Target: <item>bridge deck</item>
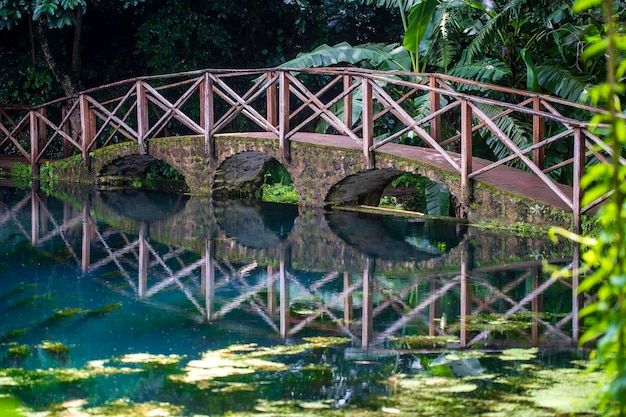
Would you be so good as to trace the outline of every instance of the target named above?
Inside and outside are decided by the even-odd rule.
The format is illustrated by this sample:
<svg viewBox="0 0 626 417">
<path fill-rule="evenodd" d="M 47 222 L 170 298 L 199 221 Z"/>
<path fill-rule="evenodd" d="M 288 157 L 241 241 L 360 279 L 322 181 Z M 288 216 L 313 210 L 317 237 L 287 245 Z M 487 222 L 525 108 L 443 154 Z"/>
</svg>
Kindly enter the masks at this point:
<svg viewBox="0 0 626 417">
<path fill-rule="evenodd" d="M 549 187 L 534 174 L 511 167 L 502 165 L 491 170 L 476 176 L 475 180 L 506 193 L 536 201 L 538 204 L 552 207 L 567 211 L 571 210 Z M 455 172 L 448 162 L 434 149 L 413 146 L 388 143 L 375 152 L 379 154 L 386 154 L 428 164 L 440 169 L 453 173 Z M 331 146 L 346 149 L 361 150 L 361 145 L 346 136 L 306 133 L 299 132 L 290 138 L 291 141 Z M 279 139 L 273 133 L 259 132 L 248 132 L 250 133 L 220 134 L 216 136 L 229 136 L 267 138 Z M 474 171 L 480 169 L 492 163 L 491 161 L 475 157 L 472 162 Z M 558 183 L 559 188 L 567 195 L 572 196 L 572 187 Z M 461 155 L 451 152 L 450 155 L 461 165 Z"/>
</svg>

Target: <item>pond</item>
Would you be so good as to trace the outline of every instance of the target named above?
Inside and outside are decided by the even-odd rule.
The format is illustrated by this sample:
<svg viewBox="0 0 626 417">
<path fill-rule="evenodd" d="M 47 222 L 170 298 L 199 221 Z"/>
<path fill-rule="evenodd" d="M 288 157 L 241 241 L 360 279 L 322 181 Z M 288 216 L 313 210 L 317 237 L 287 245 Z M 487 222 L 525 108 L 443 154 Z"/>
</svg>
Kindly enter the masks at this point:
<svg viewBox="0 0 626 417">
<path fill-rule="evenodd" d="M 5 416 L 104 416 L 393 415 L 443 416 L 593 414 L 596 406 L 590 396 L 600 375 L 586 372 L 586 352 L 576 346 L 583 325 L 576 314 L 589 296 L 577 294 L 577 279 L 551 279 L 544 262 L 562 268 L 573 262 L 571 244 L 463 225 L 456 222 L 333 211 L 299 209 L 295 206 L 243 201 L 215 201 L 178 194 L 135 190 L 115 191 L 76 190 L 55 196 L 27 189 L 0 186 L 0 415 Z"/>
</svg>

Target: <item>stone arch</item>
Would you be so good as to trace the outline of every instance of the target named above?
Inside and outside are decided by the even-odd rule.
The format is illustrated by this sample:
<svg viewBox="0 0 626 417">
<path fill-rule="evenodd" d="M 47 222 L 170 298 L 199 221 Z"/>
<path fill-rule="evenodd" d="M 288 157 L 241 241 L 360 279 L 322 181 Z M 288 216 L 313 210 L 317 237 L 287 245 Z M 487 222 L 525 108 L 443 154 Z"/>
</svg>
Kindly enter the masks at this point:
<svg viewBox="0 0 626 417">
<path fill-rule="evenodd" d="M 271 152 L 269 154 L 259 150 L 245 150 L 226 157 L 218 164 L 214 175 L 213 184 L 212 195 L 219 198 L 248 198 L 253 197 L 263 184 L 265 180 L 265 175 L 273 162 L 281 164 L 286 169 L 293 181 L 294 175 L 290 166 L 283 163 Z"/>
<path fill-rule="evenodd" d="M 409 173 L 421 176 L 441 185 L 447 189 L 450 193 L 455 210 L 458 216 L 461 207 L 462 195 L 460 175 L 427 164 L 405 159 L 390 155 L 377 154 L 376 166 L 380 169 L 392 169 L 400 171 L 403 173 Z"/>
<path fill-rule="evenodd" d="M 325 199 L 327 205 L 364 205 L 377 206 L 384 190 L 392 180 L 402 175 L 403 171 L 392 169 L 375 169 L 358 173 L 347 177 L 331 187 Z"/>
<path fill-rule="evenodd" d="M 161 161 L 171 166 L 175 169 L 182 175 L 185 183 L 188 177 L 187 172 L 187 167 L 178 160 L 167 154 L 162 155 L 158 152 L 149 152 L 146 154 L 140 154 L 138 147 L 135 143 L 127 142 L 111 146 L 93 151 L 91 163 L 92 170 L 98 182 L 102 183 L 113 182 L 119 183 L 120 180 L 127 182 L 135 178 L 144 177 L 152 165 L 157 161 Z"/>
<path fill-rule="evenodd" d="M 395 179 L 406 173 L 417 175 L 439 184 L 448 189 L 450 192 L 452 206 L 458 206 L 458 196 L 450 188 L 449 182 L 440 180 L 442 179 L 435 175 L 428 175 L 435 173 L 431 171 L 416 169 L 411 169 L 408 167 L 401 166 L 399 167 L 393 167 L 379 168 L 360 172 L 349 176 L 343 179 L 331 187 L 326 197 L 325 202 L 325 206 L 358 205 L 378 206 L 381 198 L 384 194 L 386 189 L 391 183 Z M 454 210 L 458 213 L 458 207 Z"/>
</svg>

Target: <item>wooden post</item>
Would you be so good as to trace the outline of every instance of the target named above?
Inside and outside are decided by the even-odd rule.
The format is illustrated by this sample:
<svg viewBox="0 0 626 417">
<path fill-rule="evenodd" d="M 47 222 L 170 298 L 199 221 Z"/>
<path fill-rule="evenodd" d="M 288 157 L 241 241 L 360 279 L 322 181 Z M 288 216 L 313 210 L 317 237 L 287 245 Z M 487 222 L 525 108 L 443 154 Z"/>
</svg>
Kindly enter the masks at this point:
<svg viewBox="0 0 626 417">
<path fill-rule="evenodd" d="M 146 225 L 144 222 L 141 226 L 139 236 L 139 255 L 138 278 L 138 296 L 141 298 L 145 296 L 147 291 L 147 279 L 149 259 L 149 250 L 145 235 L 146 233 Z"/>
<path fill-rule="evenodd" d="M 429 298 L 432 300 L 429 304 L 429 336 L 437 336 L 435 320 L 440 320 L 439 324 L 441 331 L 445 330 L 445 323 L 441 323 L 441 297 L 436 297 L 436 294 L 439 288 L 439 283 L 438 279 L 434 277 L 430 277 L 429 288 Z M 417 292 L 417 285 L 415 289 Z"/>
<path fill-rule="evenodd" d="M 441 142 L 441 116 L 437 116 L 430 120 L 430 134 L 436 142 Z M 430 112 L 433 113 L 440 110 L 440 94 L 431 90 L 430 94 Z M 431 75 L 429 78 L 429 85 L 433 88 L 437 88 L 437 78 Z"/>
<path fill-rule="evenodd" d="M 32 178 L 39 178 L 39 166 L 38 162 L 39 156 L 39 145 L 40 141 L 39 136 L 39 124 L 37 116 L 36 111 L 32 110 L 29 113 L 30 135 L 31 166 L 32 170 Z"/>
<path fill-rule="evenodd" d="M 137 105 L 137 129 L 139 150 L 141 154 L 146 154 L 147 152 L 145 144 L 146 135 L 149 129 L 148 104 L 146 93 L 146 89 L 142 81 L 138 81 L 136 85 Z"/>
<path fill-rule="evenodd" d="M 70 156 L 71 156 L 71 152 L 72 150 L 68 141 L 64 139 L 63 142 L 63 157 L 66 158 Z M 66 123 L 61 128 L 62 132 L 63 132 L 69 136 L 71 135 L 71 131 L 70 126 Z M 62 110 L 62 120 L 63 118 L 64 120 L 67 115 L 68 111 L 68 107 L 63 105 Z"/>
<path fill-rule="evenodd" d="M 471 195 L 471 186 L 469 178 L 469 175 L 472 171 L 472 110 L 469 104 L 466 100 L 463 100 L 461 104 L 461 176 L 462 198 L 462 206 L 461 208 L 463 216 L 466 216 L 466 211 L 469 206 Z"/>
<path fill-rule="evenodd" d="M 344 311 L 344 324 L 348 325 L 351 323 L 353 316 L 353 301 L 352 292 L 348 293 L 349 288 L 351 284 L 351 274 L 345 271 L 343 275 Z"/>
<path fill-rule="evenodd" d="M 205 73 L 204 80 L 199 86 L 200 98 L 200 122 L 201 126 L 204 130 L 205 142 L 205 151 L 210 158 L 215 158 L 215 143 L 213 134 L 214 124 L 214 105 L 213 82 L 208 73 Z"/>
<path fill-rule="evenodd" d="M 532 320 L 531 335 L 532 342 L 534 346 L 537 346 L 539 339 L 539 331 L 540 329 L 539 316 L 543 311 L 543 292 L 535 295 L 532 299 L 531 304 L 531 310 L 533 314 Z M 541 283 L 541 267 L 537 266 L 532 268 L 532 291 L 534 294 Z"/>
<path fill-rule="evenodd" d="M 544 140 L 545 134 L 545 122 L 544 118 L 538 115 L 533 115 L 533 144 L 537 144 Z M 534 164 L 538 166 L 542 171 L 545 166 L 545 149 L 546 148 L 542 147 L 537 149 L 533 150 L 533 160 Z M 533 97 L 533 109 L 539 111 L 544 110 L 542 105 L 539 97 Z"/>
<path fill-rule="evenodd" d="M 86 95 L 80 95 L 79 98 L 80 118 L 81 128 L 81 142 L 83 162 L 89 168 L 91 164 L 90 152 L 92 147 L 91 143 L 95 134 L 95 121 L 89 106 L 89 105 Z"/>
<path fill-rule="evenodd" d="M 211 239 L 206 239 L 205 262 L 201 267 L 201 287 L 205 294 L 206 317 L 208 322 L 211 322 L 213 314 L 215 294 L 215 267 L 212 258 L 212 251 Z"/>
<path fill-rule="evenodd" d="M 81 269 L 83 273 L 87 273 L 89 269 L 90 263 L 90 248 L 92 231 L 92 227 L 90 215 L 90 206 L 89 202 L 85 202 L 82 209 L 82 229 L 81 262 Z"/>
<path fill-rule="evenodd" d="M 372 338 L 373 326 L 373 299 L 371 278 L 373 277 L 373 268 L 372 259 L 368 257 L 364 257 L 363 280 L 362 311 L 361 317 L 362 331 L 361 346 L 364 350 L 368 348 Z"/>
<path fill-rule="evenodd" d="M 37 190 L 31 188 L 31 244 L 34 246 L 38 245 L 39 241 L 40 228 L 41 210 L 40 203 L 37 194 Z"/>
<path fill-rule="evenodd" d="M 286 261 L 287 253 L 285 248 L 282 248 L 280 252 L 279 281 L 279 289 L 280 293 L 279 297 L 280 311 L 280 335 L 282 338 L 286 338 L 290 329 L 290 301 L 289 284 L 287 280 L 286 265 Z"/>
<path fill-rule="evenodd" d="M 471 313 L 471 304 L 472 296 L 471 287 L 468 283 L 470 258 L 469 241 L 466 241 L 463 246 L 461 255 L 460 288 L 460 348 L 466 348 L 469 334 L 467 326 L 467 318 Z"/>
<path fill-rule="evenodd" d="M 276 310 L 276 278 L 274 274 L 274 269 L 272 265 L 268 265 L 267 268 L 267 310 L 268 314 L 273 315 Z"/>
<path fill-rule="evenodd" d="M 345 96 L 343 100 L 344 107 L 343 112 L 343 122 L 347 129 L 351 129 L 353 122 L 352 118 L 353 106 L 353 95 L 351 91 L 350 93 Z M 343 75 L 343 87 L 344 91 L 350 88 L 352 84 L 352 75 Z"/>
<path fill-rule="evenodd" d="M 373 103 L 372 86 L 367 78 L 363 77 L 362 80 L 362 116 L 363 124 L 362 135 L 364 163 L 366 169 L 375 169 L 375 164 L 374 153 L 370 149 L 373 145 Z"/>
<path fill-rule="evenodd" d="M 279 74 L 279 139 L 279 150 L 285 161 L 290 161 L 290 149 L 289 142 L 287 139 L 287 135 L 289 131 L 290 101 L 289 82 L 286 71 L 280 71 Z"/>
<path fill-rule="evenodd" d="M 275 82 L 267 86 L 266 100 L 267 114 L 267 119 L 268 123 L 275 127 L 278 126 L 279 121 L 278 118 L 278 110 L 277 103 L 278 97 L 277 86 L 276 82 Z M 267 83 L 270 83 L 272 79 L 276 74 L 275 72 L 268 72 L 265 77 Z"/>
<path fill-rule="evenodd" d="M 584 136 L 583 136 L 581 127 L 575 127 L 574 132 L 573 169 L 573 194 L 572 192 L 573 217 L 574 221 L 573 228 L 574 233 L 580 234 L 581 230 L 581 201 L 583 196 L 583 192 L 581 188 L 581 179 L 584 173 L 585 161 L 585 155 Z"/>
</svg>

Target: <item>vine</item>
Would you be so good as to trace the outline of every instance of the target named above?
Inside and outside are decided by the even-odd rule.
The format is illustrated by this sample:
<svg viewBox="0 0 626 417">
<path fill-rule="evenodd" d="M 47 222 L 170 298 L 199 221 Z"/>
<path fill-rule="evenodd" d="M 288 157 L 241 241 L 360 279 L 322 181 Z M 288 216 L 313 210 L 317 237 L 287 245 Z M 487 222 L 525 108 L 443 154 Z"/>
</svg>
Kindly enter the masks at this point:
<svg viewBox="0 0 626 417">
<path fill-rule="evenodd" d="M 599 297 L 580 312 L 581 317 L 590 317 L 593 324 L 584 332 L 579 344 L 595 341 L 597 345 L 591 357 L 595 367 L 604 370 L 608 378 L 599 390 L 601 409 L 604 416 L 626 416 L 626 181 L 626 166 L 621 163 L 620 158 L 616 157 L 611 162 L 595 164 L 586 171 L 581 184 L 586 189 L 582 204 L 589 204 L 599 195 L 612 190 L 611 196 L 600 209 L 598 215 L 600 230 L 597 236 L 579 236 L 557 228 L 551 230 L 552 236 L 563 235 L 581 245 L 583 269 L 590 272 L 578 288 L 580 292 L 594 291 Z M 590 92 L 595 104 L 606 105 L 607 114 L 595 116 L 592 120 L 596 133 L 602 134 L 616 156 L 623 155 L 626 144 L 626 121 L 622 116 L 620 98 L 626 91 L 626 85 L 622 82 L 626 73 L 626 61 L 623 56 L 626 49 L 626 34 L 618 32 L 622 29 L 616 24 L 613 0 L 577 0 L 574 6 L 576 13 L 600 7 L 606 20 L 606 31 L 604 36 L 589 44 L 582 57 L 589 60 L 603 55 L 607 57 L 607 81 L 598 85 Z"/>
</svg>

